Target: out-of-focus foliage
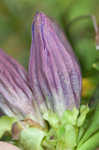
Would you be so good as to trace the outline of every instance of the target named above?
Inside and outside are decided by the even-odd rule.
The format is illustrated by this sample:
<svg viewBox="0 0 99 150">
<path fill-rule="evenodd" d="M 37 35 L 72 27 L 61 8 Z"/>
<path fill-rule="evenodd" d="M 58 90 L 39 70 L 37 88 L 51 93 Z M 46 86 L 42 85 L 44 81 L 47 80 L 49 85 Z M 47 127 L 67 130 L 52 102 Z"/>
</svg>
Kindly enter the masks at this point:
<svg viewBox="0 0 99 150">
<path fill-rule="evenodd" d="M 7 51 L 8 53 L 17 59 L 23 64 L 26 66 L 26 65 L 28 62 L 29 51 L 30 47 L 31 37 L 31 26 L 33 19 L 34 14 L 38 11 L 43 11 L 54 19 L 61 23 L 61 16 L 63 12 L 72 0 L 62 0 L 64 1 L 56 0 L 9 0 L 0 0 L 0 47 Z"/>
<path fill-rule="evenodd" d="M 97 49 L 96 51 L 95 42 L 95 32 L 92 20 L 90 16 L 95 15 L 96 17 L 97 23 L 99 23 L 99 0 L 45 0 L 0 0 L 0 47 L 4 49 L 7 53 L 11 55 L 15 58 L 22 64 L 26 67 L 27 67 L 31 40 L 31 26 L 34 14 L 38 11 L 42 11 L 44 12 L 58 23 L 60 24 L 64 31 L 66 31 L 68 38 L 69 39 L 81 65 L 81 68 L 83 75 L 89 83 L 89 78 L 90 78 L 94 81 L 92 85 L 91 83 L 91 89 L 95 89 L 95 87 L 99 80 L 98 69 L 99 67 L 94 67 L 93 63 L 94 64 L 99 63 L 99 52 Z M 86 93 L 86 90 L 85 92 L 83 88 L 83 93 Z M 85 95 L 86 98 L 86 94 Z"/>
<path fill-rule="evenodd" d="M 66 14 L 65 21 L 67 25 L 69 35 L 72 45 L 73 46 L 76 53 L 82 66 L 83 73 L 84 72 L 92 70 L 92 66 L 94 62 L 95 62 L 98 57 L 99 60 L 99 53 L 96 49 L 95 36 L 95 30 L 93 24 L 92 16 L 97 14 L 98 10 L 97 11 L 99 5 L 99 1 L 97 0 L 86 0 L 80 1 L 82 0 L 76 0 L 76 2 L 72 2 L 72 5 L 67 9 Z"/>
<path fill-rule="evenodd" d="M 88 96 L 91 97 L 99 80 L 98 64 L 99 60 L 99 51 L 97 50 L 96 49 L 96 44 L 95 37 L 96 35 L 92 18 L 92 16 L 96 16 L 97 26 L 99 22 L 99 15 L 98 17 L 99 7 L 99 1 L 97 0 L 86 0 L 80 1 L 82 0 L 77 0 L 74 2 L 73 0 L 72 2 L 67 9 L 64 14 L 66 15 L 63 17 L 65 23 L 66 31 L 68 35 L 68 37 L 77 56 L 81 65 L 81 68 L 83 76 L 85 77 L 87 82 L 86 87 L 83 87 L 83 93 L 82 93 L 84 97 Z M 88 84 L 90 85 L 90 89 L 86 89 L 87 86 L 88 88 Z M 91 77 L 91 81 L 90 79 Z"/>
</svg>

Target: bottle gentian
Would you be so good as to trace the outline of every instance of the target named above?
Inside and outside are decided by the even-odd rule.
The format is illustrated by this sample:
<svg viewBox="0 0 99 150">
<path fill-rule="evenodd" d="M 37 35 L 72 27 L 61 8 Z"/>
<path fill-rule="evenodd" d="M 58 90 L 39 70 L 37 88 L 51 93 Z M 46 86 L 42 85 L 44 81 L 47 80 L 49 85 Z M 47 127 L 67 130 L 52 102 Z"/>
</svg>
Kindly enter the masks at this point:
<svg viewBox="0 0 99 150">
<path fill-rule="evenodd" d="M 26 115 L 31 114 L 35 117 L 35 105 L 39 108 L 40 113 L 46 110 L 50 109 L 59 114 L 59 115 L 67 109 L 71 109 L 75 107 L 79 108 L 80 101 L 81 87 L 81 76 L 80 69 L 71 47 L 68 42 L 65 38 L 62 32 L 58 27 L 58 26 L 42 13 L 37 13 L 34 19 L 32 27 L 32 40 L 30 57 L 29 66 L 29 71 L 27 74 L 23 67 L 19 64 L 12 58 L 6 54 L 0 49 L 0 108 L 8 115 L 18 115 L 21 117 Z"/>
<path fill-rule="evenodd" d="M 34 19 L 34 21 L 32 27 L 32 38 L 31 51 L 29 65 L 29 74 L 30 84 L 36 100 L 38 103 L 44 103 L 44 99 L 45 99 L 45 103 L 47 108 L 52 110 L 60 115 L 67 109 L 72 109 L 75 105 L 75 107 L 79 108 L 80 101 L 81 87 L 81 75 L 79 66 L 73 52 L 71 47 L 68 42 L 65 38 L 62 32 L 58 27 L 58 26 L 42 13 L 37 13 L 37 14 Z"/>
<path fill-rule="evenodd" d="M 44 149 L 53 150 L 73 150 L 77 145 L 78 128 L 82 125 L 87 114 L 89 110 L 84 106 L 81 107 L 79 112 L 80 103 L 81 87 L 81 74 L 78 62 L 76 57 L 73 52 L 72 48 L 63 33 L 57 25 L 43 13 L 36 13 L 32 26 L 32 36 L 31 49 L 29 63 L 29 69 L 27 74 L 23 67 L 19 64 L 12 58 L 6 54 L 0 49 L 0 108 L 6 115 L 11 116 L 17 117 L 17 124 L 14 124 L 13 128 L 20 128 L 19 132 L 18 139 L 17 139 L 24 150 L 46 150 Z M 14 129 L 11 131 L 13 132 L 16 130 Z M 4 117 L 2 120 L 5 121 Z"/>
<path fill-rule="evenodd" d="M 0 49 L 0 107 L 1 109 L 6 115 L 11 116 L 16 116 L 20 119 L 22 119 L 27 115 L 32 115 L 37 121 L 36 110 L 35 111 L 36 107 L 35 101 L 33 101 L 34 98 L 31 90 L 29 86 L 27 73 L 26 72 L 23 67 L 19 64 L 12 58 L 6 54 Z M 40 122 L 40 117 L 39 120 Z"/>
</svg>

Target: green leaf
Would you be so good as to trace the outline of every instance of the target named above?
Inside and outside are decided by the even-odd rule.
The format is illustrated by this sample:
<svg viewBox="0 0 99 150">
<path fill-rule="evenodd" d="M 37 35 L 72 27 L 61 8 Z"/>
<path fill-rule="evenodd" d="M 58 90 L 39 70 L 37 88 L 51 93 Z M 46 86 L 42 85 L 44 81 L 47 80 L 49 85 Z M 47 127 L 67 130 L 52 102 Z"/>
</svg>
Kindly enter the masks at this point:
<svg viewBox="0 0 99 150">
<path fill-rule="evenodd" d="M 95 150 L 98 146 L 99 148 L 99 132 L 98 132 L 91 137 L 84 143 L 79 146 L 78 146 L 77 150 Z"/>
<path fill-rule="evenodd" d="M 99 130 L 99 118 L 98 120 L 99 116 L 99 104 L 97 104 L 96 107 L 95 111 L 92 117 L 92 120 L 89 126 L 89 127 L 85 133 L 85 134 L 81 140 L 79 144 L 80 145 L 88 140 L 95 132 Z"/>
<path fill-rule="evenodd" d="M 79 129 L 78 135 L 77 138 L 77 142 L 78 144 L 83 137 L 90 125 L 92 120 L 91 120 L 94 113 L 93 109 L 90 109 L 90 110 L 87 115 L 83 124 Z"/>
<path fill-rule="evenodd" d="M 16 122 L 16 119 L 12 117 L 5 116 L 1 116 L 3 117 L 0 117 L 0 139 L 4 134 L 5 132 L 9 132 L 10 133 L 11 132 L 11 128 L 13 123 Z"/>
<path fill-rule="evenodd" d="M 75 2 L 74 0 L 70 6 L 66 11 L 65 16 L 64 14 L 65 18 L 66 28 L 68 33 L 68 37 L 77 56 L 79 60 L 82 67 L 82 70 L 85 74 L 87 70 L 88 71 L 89 71 L 93 69 L 92 66 L 93 64 L 96 60 L 96 58 L 99 59 L 99 51 L 96 50 L 95 34 L 95 30 L 93 24 L 93 22 L 91 16 L 96 14 L 96 7 L 98 11 L 99 9 L 99 1 L 97 0 L 86 0 L 80 1 L 82 0 L 76 0 Z M 97 14 L 99 17 L 98 13 Z"/>
<path fill-rule="evenodd" d="M 94 66 L 92 67 L 98 71 L 99 71 L 99 62 L 95 62 L 92 66 Z"/>
<path fill-rule="evenodd" d="M 89 70 L 93 69 L 92 66 L 93 64 L 96 60 L 96 58 L 99 58 L 99 54 L 97 50 L 96 50 L 95 33 L 93 23 L 91 17 L 85 17 L 81 16 L 83 17 L 76 18 L 74 22 L 74 19 L 70 25 L 69 24 L 68 31 L 69 39 L 70 39 L 72 46 L 75 52 L 78 57 L 79 60 L 82 67 L 83 72 L 85 72 Z M 90 58 L 89 56 L 90 53 Z"/>
<path fill-rule="evenodd" d="M 67 11 L 66 9 L 67 13 L 66 16 L 68 23 L 71 22 L 71 21 L 79 16 L 83 16 L 87 15 L 92 14 L 95 12 L 95 9 L 98 4 L 99 7 L 99 1 L 97 0 L 92 1 L 94 0 L 86 0 L 80 1 L 82 0 L 76 0 L 75 2 L 75 0 L 71 3 L 73 4 L 69 6 L 71 7 L 68 7 Z"/>
</svg>

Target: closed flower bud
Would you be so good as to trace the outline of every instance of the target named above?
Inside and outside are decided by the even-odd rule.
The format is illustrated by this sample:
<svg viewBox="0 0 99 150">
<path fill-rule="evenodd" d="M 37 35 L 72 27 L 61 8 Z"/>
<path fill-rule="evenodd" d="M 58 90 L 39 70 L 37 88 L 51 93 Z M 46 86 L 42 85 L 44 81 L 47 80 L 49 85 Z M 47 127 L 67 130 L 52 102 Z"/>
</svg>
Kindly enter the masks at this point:
<svg viewBox="0 0 99 150">
<path fill-rule="evenodd" d="M 18 119 L 22 119 L 27 116 L 32 116 L 34 120 L 36 120 L 40 122 L 40 113 L 37 107 L 37 104 L 35 103 L 33 95 L 31 90 L 28 84 L 27 74 L 22 66 L 17 63 L 14 59 L 7 55 L 0 49 L 0 108 L 6 115 L 10 116 L 14 116 L 18 118 Z"/>
<path fill-rule="evenodd" d="M 45 104 L 47 108 L 52 110 L 60 115 L 67 109 L 73 109 L 71 108 L 76 107 L 78 108 L 80 103 L 81 85 L 81 75 L 78 63 L 70 45 L 65 37 L 59 27 L 46 16 L 42 13 L 37 13 L 37 15 L 35 16 L 32 28 L 32 41 L 30 58 L 29 69 L 29 75 L 30 83 L 33 93 L 34 96 L 38 104 L 41 105 Z M 43 111 L 43 109 L 40 110 Z"/>
</svg>

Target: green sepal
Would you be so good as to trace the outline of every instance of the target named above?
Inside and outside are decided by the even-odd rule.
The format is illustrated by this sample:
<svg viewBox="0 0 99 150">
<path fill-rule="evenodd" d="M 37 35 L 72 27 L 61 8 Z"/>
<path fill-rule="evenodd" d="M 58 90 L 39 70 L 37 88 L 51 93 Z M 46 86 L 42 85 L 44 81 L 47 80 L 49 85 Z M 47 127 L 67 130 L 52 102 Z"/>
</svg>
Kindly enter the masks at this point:
<svg viewBox="0 0 99 150">
<path fill-rule="evenodd" d="M 45 132 L 37 128 L 27 128 L 23 130 L 22 130 L 21 134 L 20 132 L 19 142 L 21 146 L 24 150 L 43 150 L 43 147 L 41 146 L 42 142 L 43 139 L 46 134 Z"/>
<path fill-rule="evenodd" d="M 42 143 L 45 148 L 45 149 L 50 150 L 74 150 L 77 146 L 77 139 L 79 135 L 79 130 L 83 125 L 86 118 L 86 116 L 89 111 L 89 110 L 88 106 L 87 106 L 82 105 L 79 112 L 79 110 L 75 108 L 72 110 L 67 110 L 63 113 L 62 117 L 56 117 L 58 116 L 54 113 L 49 112 L 44 115 L 44 119 L 46 119 L 46 120 L 50 126 L 50 129 L 44 139 L 43 143 Z"/>
<path fill-rule="evenodd" d="M 77 138 L 77 133 L 75 127 L 69 124 L 68 123 L 65 127 L 65 137 L 64 135 L 65 140 L 65 144 L 67 149 L 71 149 L 69 148 L 73 149 L 77 144 L 76 140 Z M 72 142 L 71 143 L 71 141 L 72 141 Z"/>
<path fill-rule="evenodd" d="M 79 115 L 79 110 L 75 108 L 71 111 L 72 110 L 66 110 L 63 115 L 61 120 L 62 124 L 67 124 L 76 125 L 77 121 L 78 113 Z"/>
<path fill-rule="evenodd" d="M 84 105 L 83 104 L 80 108 L 80 116 L 78 117 L 77 124 L 78 127 L 82 126 L 84 122 L 89 111 L 89 107 L 88 107 Z"/>
<path fill-rule="evenodd" d="M 48 122 L 51 127 L 56 128 L 58 127 L 59 121 L 59 117 L 57 116 L 58 115 L 53 112 L 49 111 L 45 113 L 44 113 L 43 117 L 45 121 L 46 120 Z"/>
<path fill-rule="evenodd" d="M 97 103 L 96 108 L 92 109 L 89 110 L 88 106 L 82 105 L 79 110 L 75 108 L 71 110 L 66 110 L 60 118 L 56 113 L 52 112 L 46 112 L 43 116 L 44 120 L 46 120 L 48 125 L 47 129 L 45 130 L 42 128 L 35 127 L 31 126 L 26 126 L 28 125 L 23 126 L 23 128 L 20 132 L 19 137 L 16 145 L 22 148 L 22 150 L 46 150 L 44 149 L 51 150 L 92 150 L 96 148 L 99 144 L 99 122 L 97 118 L 98 118 L 99 114 L 99 103 L 98 105 Z M 0 124 L 0 130 L 3 129 L 3 131 L 2 136 L 6 131 L 11 132 L 11 129 L 14 122 L 16 122 L 16 119 L 5 116 L 0 118 L 1 123 Z M 90 120 L 91 117 L 91 122 Z M 7 129 L 6 127 L 7 124 Z"/>
<path fill-rule="evenodd" d="M 17 121 L 16 118 L 13 117 L 3 116 L 1 117 L 0 118 L 0 138 L 2 138 L 2 137 L 6 132 L 11 133 L 11 130 L 13 123 Z"/>
</svg>

